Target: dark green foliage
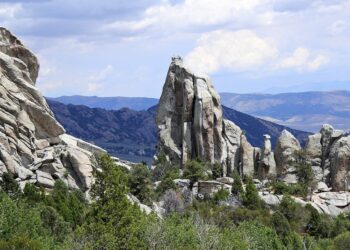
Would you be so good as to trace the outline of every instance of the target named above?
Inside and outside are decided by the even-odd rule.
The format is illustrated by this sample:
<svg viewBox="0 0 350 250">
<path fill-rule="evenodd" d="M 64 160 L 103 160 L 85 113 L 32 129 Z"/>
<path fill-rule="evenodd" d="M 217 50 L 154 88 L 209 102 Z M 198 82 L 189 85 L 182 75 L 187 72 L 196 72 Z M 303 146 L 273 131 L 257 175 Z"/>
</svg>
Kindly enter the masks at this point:
<svg viewBox="0 0 350 250">
<path fill-rule="evenodd" d="M 271 221 L 276 231 L 280 238 L 285 239 L 291 232 L 291 228 L 288 221 L 284 215 L 280 212 L 278 211 L 274 213 L 271 219 Z"/>
<path fill-rule="evenodd" d="M 70 222 L 74 228 L 82 223 L 85 210 L 86 206 L 86 202 L 84 197 L 80 190 L 69 191 L 67 186 L 62 180 L 56 180 L 53 190 L 50 195 L 45 197 L 45 203 L 49 206 L 53 207 L 64 219 L 66 221 Z"/>
<path fill-rule="evenodd" d="M 160 154 L 154 162 L 153 164 L 155 167 L 152 172 L 152 179 L 154 182 L 157 181 L 164 179 L 165 175 L 170 171 L 173 171 L 174 169 L 178 169 L 178 167 L 171 165 L 167 160 L 165 155 L 164 154 Z"/>
<path fill-rule="evenodd" d="M 341 234 L 334 239 L 334 249 L 337 250 L 349 250 L 350 248 L 350 232 L 346 232 L 342 234 Z"/>
<path fill-rule="evenodd" d="M 53 244 L 53 239 L 47 229 L 43 225 L 40 213 L 40 208 L 29 208 L 23 203 L 19 201 L 17 202 L 12 200 L 8 195 L 1 191 L 0 192 L 0 240 L 0 247 L 3 249 L 11 249 L 6 247 L 10 245 L 18 247 L 14 249 L 21 249 L 20 246 L 31 246 L 35 249 L 40 249 Z"/>
<path fill-rule="evenodd" d="M 281 181 L 277 180 L 276 180 L 271 183 L 272 190 L 273 189 L 275 194 L 281 195 L 285 194 L 290 195 L 301 196 L 305 196 L 306 189 L 300 184 L 299 183 L 295 183 L 287 185 L 287 184 Z"/>
<path fill-rule="evenodd" d="M 212 172 L 212 179 L 214 179 L 214 180 L 223 176 L 223 166 L 218 162 L 216 162 L 210 166 L 210 168 Z"/>
<path fill-rule="evenodd" d="M 229 191 L 226 190 L 222 188 L 222 190 L 221 188 L 218 192 L 217 191 L 214 195 L 212 199 L 215 204 L 219 204 L 220 201 L 226 201 L 228 198 L 230 194 Z"/>
<path fill-rule="evenodd" d="M 278 208 L 278 212 L 280 212 L 288 221 L 292 229 L 298 232 L 302 230 L 306 226 L 309 215 L 308 211 L 294 201 L 290 196 L 286 195 L 285 194 Z"/>
<path fill-rule="evenodd" d="M 75 241 L 86 248 L 101 249 L 141 249 L 145 247 L 142 237 L 144 231 L 143 224 L 144 226 L 145 217 L 138 207 L 129 202 L 126 195 L 128 193 L 127 184 L 127 178 L 119 168 L 115 164 L 109 156 L 103 155 L 98 159 L 99 165 L 103 170 L 100 172 L 96 172 L 96 179 L 94 184 L 91 189 L 91 195 L 94 201 L 91 205 L 85 221 L 80 230 L 76 231 Z"/>
<path fill-rule="evenodd" d="M 21 192 L 18 184 L 11 173 L 3 173 L 0 180 L 0 186 L 3 191 L 8 194 L 8 196 L 14 199 L 18 199 L 21 193 Z"/>
<path fill-rule="evenodd" d="M 301 150 L 296 152 L 295 152 L 294 156 L 296 160 L 295 159 L 294 165 L 296 169 L 298 180 L 302 188 L 302 194 L 305 198 L 309 192 L 309 189 L 311 189 L 310 192 L 314 189 L 315 185 L 315 180 L 313 171 L 310 163 L 308 163 L 305 151 Z"/>
<path fill-rule="evenodd" d="M 259 209 L 263 207 L 264 206 L 263 202 L 260 198 L 257 189 L 251 177 L 247 178 L 246 189 L 245 195 L 243 201 L 243 203 L 247 208 L 252 209 Z"/>
<path fill-rule="evenodd" d="M 191 188 L 196 181 L 201 180 L 205 179 L 206 176 L 205 175 L 206 167 L 204 163 L 198 160 L 189 160 L 185 165 L 183 174 L 183 178 L 189 179 L 190 181 L 190 186 Z"/>
<path fill-rule="evenodd" d="M 40 241 L 31 239 L 26 236 L 15 236 L 15 235 L 8 240 L 0 239 L 0 249 L 3 250 L 26 249 L 24 250 L 39 250 L 43 248 L 42 243 L 41 245 Z"/>
<path fill-rule="evenodd" d="M 283 241 L 285 245 L 288 250 L 301 250 L 305 249 L 304 247 L 304 243 L 302 237 L 297 233 L 293 231 L 286 235 L 282 241 Z"/>
<path fill-rule="evenodd" d="M 335 219 L 325 214 L 319 214 L 317 210 L 310 205 L 307 205 L 306 208 L 309 211 L 310 215 L 308 224 L 306 229 L 309 234 L 318 238 L 327 238 L 334 237 L 349 230 L 349 221 L 344 215 L 340 215 L 336 218 Z"/>
<path fill-rule="evenodd" d="M 151 178 L 151 173 L 147 166 L 148 165 L 139 164 L 135 166 L 134 166 L 131 171 L 129 175 L 129 179 L 128 183 L 130 190 L 131 194 L 135 195 L 140 201 L 141 202 L 146 204 L 150 204 L 152 200 L 154 194 L 153 185 Z"/>
<path fill-rule="evenodd" d="M 44 197 L 39 190 L 34 184 L 28 183 L 27 183 L 24 188 L 23 193 L 23 197 L 28 204 L 32 204 L 33 205 L 41 202 L 44 198 Z"/>
<path fill-rule="evenodd" d="M 51 235 L 54 235 L 55 239 L 60 242 L 63 242 L 67 236 L 71 232 L 70 223 L 65 221 L 64 220 L 53 207 L 45 206 L 41 209 L 41 218 L 43 226 L 49 231 Z"/>
<path fill-rule="evenodd" d="M 233 182 L 232 189 L 231 191 L 233 195 L 237 196 L 239 200 L 244 200 L 245 194 L 243 188 L 241 179 L 237 171 L 235 169 L 233 172 Z"/>
</svg>

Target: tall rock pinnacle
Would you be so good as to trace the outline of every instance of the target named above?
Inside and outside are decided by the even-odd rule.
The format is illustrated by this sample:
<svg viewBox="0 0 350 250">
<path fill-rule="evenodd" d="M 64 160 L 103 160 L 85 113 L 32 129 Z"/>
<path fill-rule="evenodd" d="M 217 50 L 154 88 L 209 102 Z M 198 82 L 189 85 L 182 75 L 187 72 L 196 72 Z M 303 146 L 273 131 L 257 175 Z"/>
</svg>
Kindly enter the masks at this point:
<svg viewBox="0 0 350 250">
<path fill-rule="evenodd" d="M 241 158 L 239 153 L 241 144 L 242 130 L 233 123 L 227 120 L 223 120 L 220 98 L 210 81 L 207 77 L 196 75 L 184 66 L 181 57 L 173 57 L 170 65 L 160 100 L 157 117 L 157 121 L 159 140 L 157 148 L 158 154 L 165 154 L 172 163 L 181 166 L 189 160 L 197 158 L 209 163 L 213 163 L 218 162 L 224 164 L 224 175 L 230 175 L 233 169 L 238 170 Z"/>
</svg>

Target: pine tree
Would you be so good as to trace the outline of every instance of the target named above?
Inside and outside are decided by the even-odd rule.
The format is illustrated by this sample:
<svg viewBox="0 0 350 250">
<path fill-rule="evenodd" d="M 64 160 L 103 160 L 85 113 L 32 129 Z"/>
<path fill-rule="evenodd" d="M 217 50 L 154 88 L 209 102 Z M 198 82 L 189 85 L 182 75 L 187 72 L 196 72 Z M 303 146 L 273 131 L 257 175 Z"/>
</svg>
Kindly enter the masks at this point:
<svg viewBox="0 0 350 250">
<path fill-rule="evenodd" d="M 102 172 L 96 172 L 96 180 L 91 189 L 91 196 L 94 201 L 91 205 L 91 208 L 87 216 L 86 221 L 82 228 L 77 235 L 81 240 L 85 241 L 86 248 L 90 247 L 94 249 L 141 249 L 145 248 L 142 238 L 146 217 L 140 210 L 138 206 L 130 203 L 127 197 L 128 190 L 127 187 L 127 178 L 120 168 L 118 168 L 109 156 L 105 155 L 99 158 L 99 164 L 102 169 Z"/>
<path fill-rule="evenodd" d="M 237 171 L 235 169 L 233 172 L 233 183 L 231 191 L 232 193 L 233 194 L 237 196 L 239 200 L 243 200 L 245 195 L 244 192 L 241 179 Z"/>
</svg>

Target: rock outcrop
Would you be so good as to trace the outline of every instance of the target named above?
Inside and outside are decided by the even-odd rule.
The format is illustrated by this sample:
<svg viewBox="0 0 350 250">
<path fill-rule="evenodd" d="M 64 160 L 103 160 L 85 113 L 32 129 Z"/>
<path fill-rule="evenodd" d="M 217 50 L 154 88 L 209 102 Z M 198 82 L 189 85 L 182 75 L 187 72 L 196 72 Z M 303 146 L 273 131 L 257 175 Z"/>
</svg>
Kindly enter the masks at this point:
<svg viewBox="0 0 350 250">
<path fill-rule="evenodd" d="M 62 179 L 71 188 L 80 188 L 84 191 L 89 189 L 93 181 L 92 172 L 95 167 L 92 158 L 94 153 L 101 153 L 105 151 L 95 146 L 72 137 L 65 135 L 65 129 L 57 122 L 44 98 L 35 86 L 36 79 L 39 71 L 39 64 L 37 58 L 14 36 L 6 29 L 0 27 L 0 173 L 10 172 L 17 178 L 22 188 L 29 182 L 47 188 L 52 188 L 56 179 Z"/>
<path fill-rule="evenodd" d="M 330 185 L 334 191 L 345 190 L 349 190 L 350 186 L 350 136 L 346 136 L 339 139 L 335 141 L 335 143 L 331 146 L 330 151 Z"/>
<path fill-rule="evenodd" d="M 269 176 L 267 175 L 276 175 L 276 163 L 274 157 L 274 152 L 272 151 L 271 144 L 271 140 L 270 142 L 271 137 L 268 135 L 264 135 L 264 145 L 260 153 L 259 165 L 258 170 L 259 174 L 259 178 L 263 179 L 267 177 Z"/>
<path fill-rule="evenodd" d="M 275 155 L 277 174 L 280 177 L 287 183 L 296 183 L 297 179 L 295 171 L 295 167 L 293 166 L 293 162 L 295 162 L 295 158 L 297 153 L 302 149 L 299 142 L 291 133 L 286 130 L 283 130 L 277 142 L 275 150 Z"/>
<path fill-rule="evenodd" d="M 350 182 L 350 137 L 343 132 L 344 131 L 334 129 L 331 125 L 325 124 L 321 129 L 320 133 L 309 136 L 309 139 L 305 147 L 306 156 L 314 171 L 316 181 L 323 182 L 334 191 L 348 191 Z"/>
<path fill-rule="evenodd" d="M 157 119 L 157 123 L 159 139 L 157 150 L 158 154 L 164 153 L 172 163 L 181 166 L 189 160 L 198 158 L 206 162 L 212 163 L 219 162 L 224 165 L 224 175 L 230 175 L 233 169 L 238 169 L 240 160 L 240 149 L 242 130 L 232 122 L 223 119 L 219 95 L 214 89 L 209 79 L 205 77 L 196 75 L 184 66 L 181 58 L 176 57 L 172 59 L 163 89 L 158 110 Z"/>
</svg>

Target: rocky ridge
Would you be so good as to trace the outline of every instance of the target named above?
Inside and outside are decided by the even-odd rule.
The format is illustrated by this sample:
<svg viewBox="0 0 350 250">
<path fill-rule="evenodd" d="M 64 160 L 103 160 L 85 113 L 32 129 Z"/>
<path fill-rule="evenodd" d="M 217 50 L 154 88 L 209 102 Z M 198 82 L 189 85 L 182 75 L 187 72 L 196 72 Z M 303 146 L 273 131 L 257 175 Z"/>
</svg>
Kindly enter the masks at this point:
<svg viewBox="0 0 350 250">
<path fill-rule="evenodd" d="M 39 71 L 39 64 L 37 59 L 17 38 L 4 28 L 0 28 L 0 154 L 0 174 L 7 172 L 12 173 L 23 189 L 27 182 L 46 188 L 52 188 L 56 179 L 61 179 L 71 188 L 79 188 L 85 191 L 89 189 L 93 181 L 92 173 L 97 167 L 94 160 L 94 154 L 105 153 L 106 151 L 96 146 L 75 138 L 66 134 L 62 126 L 58 123 L 44 98 L 35 86 L 36 79 Z"/>
</svg>

